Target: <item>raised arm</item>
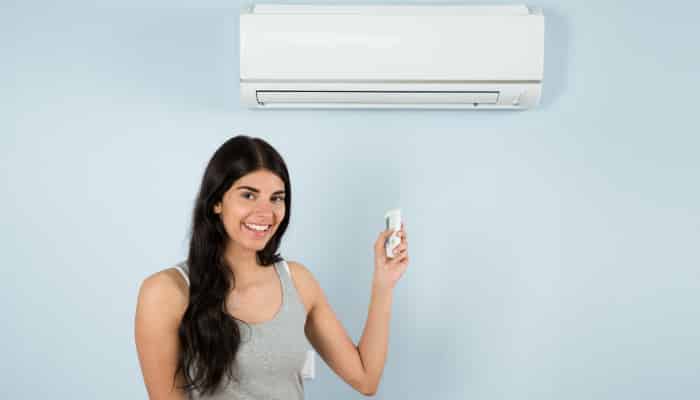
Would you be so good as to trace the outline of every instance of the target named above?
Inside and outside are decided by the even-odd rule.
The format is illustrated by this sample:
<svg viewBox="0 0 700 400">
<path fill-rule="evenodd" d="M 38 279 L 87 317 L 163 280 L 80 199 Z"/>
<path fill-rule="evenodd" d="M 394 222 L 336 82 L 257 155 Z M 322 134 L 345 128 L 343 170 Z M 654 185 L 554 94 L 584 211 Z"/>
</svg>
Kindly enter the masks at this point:
<svg viewBox="0 0 700 400">
<path fill-rule="evenodd" d="M 137 307 L 135 317 L 135 340 L 144 381 L 150 400 L 186 400 L 186 393 L 175 387 L 183 384 L 182 375 L 178 374 L 175 383 L 173 379 L 177 364 L 177 359 L 179 348 L 178 327 L 187 306 L 188 300 L 187 289 L 183 288 L 184 282 L 178 282 L 179 277 L 172 275 L 172 271 L 164 270 L 145 279 L 142 283 L 139 291 Z"/>
<path fill-rule="evenodd" d="M 377 391 L 383 371 L 387 354 L 392 302 L 392 290 L 398 280 L 408 267 L 407 241 L 403 228 L 400 234 L 403 243 L 396 248 L 396 258 L 388 259 L 384 254 L 383 243 L 391 232 L 381 232 L 375 244 L 375 267 L 368 316 L 362 337 L 356 346 L 335 314 L 318 282 L 304 266 L 293 262 L 289 263 L 303 291 L 310 294 L 311 304 L 305 327 L 305 334 L 316 351 L 331 369 L 348 384 L 366 396 L 373 396 Z"/>
<path fill-rule="evenodd" d="M 334 372 L 338 376 L 353 388 L 362 394 L 371 395 L 359 351 L 343 326 L 336 316 L 318 282 L 307 268 L 297 262 L 289 262 L 290 269 L 300 290 L 312 300 L 305 326 L 305 335 L 315 350 L 324 361 Z"/>
</svg>

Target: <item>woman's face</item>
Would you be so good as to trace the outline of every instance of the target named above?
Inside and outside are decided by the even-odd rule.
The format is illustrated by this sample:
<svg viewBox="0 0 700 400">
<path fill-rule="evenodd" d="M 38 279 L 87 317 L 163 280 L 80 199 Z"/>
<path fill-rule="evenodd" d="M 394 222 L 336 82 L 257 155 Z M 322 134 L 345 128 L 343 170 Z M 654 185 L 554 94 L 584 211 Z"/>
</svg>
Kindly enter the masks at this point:
<svg viewBox="0 0 700 400">
<path fill-rule="evenodd" d="M 220 215 L 229 238 L 239 246 L 256 251 L 263 249 L 268 241 L 274 234 L 285 215 L 285 193 L 284 182 L 275 174 L 267 170 L 257 170 L 237 179 L 222 197 L 222 201 L 214 205 L 214 212 Z"/>
</svg>

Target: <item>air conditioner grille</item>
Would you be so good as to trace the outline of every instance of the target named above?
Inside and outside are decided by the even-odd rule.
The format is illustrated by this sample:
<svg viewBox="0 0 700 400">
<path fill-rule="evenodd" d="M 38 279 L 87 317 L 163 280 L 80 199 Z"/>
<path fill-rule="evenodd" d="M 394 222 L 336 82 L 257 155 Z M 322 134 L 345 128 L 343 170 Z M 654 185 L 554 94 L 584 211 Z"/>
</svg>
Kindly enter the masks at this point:
<svg viewBox="0 0 700 400">
<path fill-rule="evenodd" d="M 332 104 L 336 103 L 379 104 L 498 104 L 499 91 L 314 91 L 292 90 L 257 90 L 256 95 L 257 101 L 260 105 L 281 103 L 290 104 L 317 104 L 321 103 Z"/>
</svg>

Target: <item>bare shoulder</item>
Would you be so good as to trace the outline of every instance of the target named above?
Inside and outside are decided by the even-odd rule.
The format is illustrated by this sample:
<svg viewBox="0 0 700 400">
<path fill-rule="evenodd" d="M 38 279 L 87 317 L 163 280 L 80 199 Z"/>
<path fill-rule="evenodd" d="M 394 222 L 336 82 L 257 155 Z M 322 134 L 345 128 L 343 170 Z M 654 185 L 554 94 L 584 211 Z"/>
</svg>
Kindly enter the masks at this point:
<svg viewBox="0 0 700 400">
<path fill-rule="evenodd" d="M 175 268 L 166 268 L 145 278 L 141 284 L 138 297 L 138 306 L 150 313 L 160 313 L 181 318 L 187 307 L 189 300 L 189 289 L 185 280 Z"/>
<path fill-rule="evenodd" d="M 302 264 L 294 261 L 287 261 L 295 285 L 305 306 L 307 314 L 309 313 L 315 304 L 320 290 L 320 285 L 309 269 Z"/>
<path fill-rule="evenodd" d="M 148 276 L 141 282 L 135 316 L 135 341 L 147 391 L 151 399 L 163 399 L 186 398 L 179 392 L 173 393 L 173 376 L 177 367 L 179 341 L 178 330 L 189 301 L 189 294 L 183 277 L 175 275 L 180 273 L 171 267 Z M 177 383 L 181 385 L 181 374 L 179 374 Z"/>
</svg>

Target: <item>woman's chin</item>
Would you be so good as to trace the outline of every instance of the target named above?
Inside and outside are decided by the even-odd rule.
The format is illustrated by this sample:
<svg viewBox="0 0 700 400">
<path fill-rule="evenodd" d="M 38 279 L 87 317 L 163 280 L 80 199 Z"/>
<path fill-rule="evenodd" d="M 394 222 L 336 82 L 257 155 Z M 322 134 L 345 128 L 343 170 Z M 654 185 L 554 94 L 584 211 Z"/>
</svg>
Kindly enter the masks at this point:
<svg viewBox="0 0 700 400">
<path fill-rule="evenodd" d="M 260 251 L 264 249 L 267 244 L 267 240 L 263 241 L 248 242 L 244 244 L 244 247 L 249 250 L 254 251 Z"/>
<path fill-rule="evenodd" d="M 267 244 L 268 240 L 256 240 L 252 241 L 248 240 L 240 240 L 238 237 L 232 240 L 234 246 L 240 250 L 244 251 L 255 252 L 261 251 Z"/>
</svg>

